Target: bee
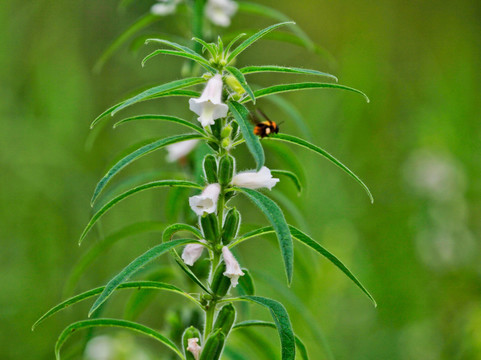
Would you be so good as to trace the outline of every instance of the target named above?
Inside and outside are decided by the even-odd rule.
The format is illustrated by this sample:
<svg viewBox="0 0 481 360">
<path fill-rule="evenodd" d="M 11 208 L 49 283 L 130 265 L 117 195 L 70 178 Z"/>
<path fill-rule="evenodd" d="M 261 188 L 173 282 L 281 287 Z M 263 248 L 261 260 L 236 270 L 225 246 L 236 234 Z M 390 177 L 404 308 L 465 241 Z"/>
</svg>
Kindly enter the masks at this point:
<svg viewBox="0 0 481 360">
<path fill-rule="evenodd" d="M 262 121 L 258 118 L 256 114 L 252 113 L 250 115 L 252 120 L 255 124 L 254 131 L 253 129 L 254 134 L 263 138 L 268 136 L 273 133 L 277 134 L 279 132 L 279 128 L 277 123 L 269 119 L 265 113 L 260 110 L 261 109 L 256 108 L 257 113 L 265 119 Z"/>
</svg>

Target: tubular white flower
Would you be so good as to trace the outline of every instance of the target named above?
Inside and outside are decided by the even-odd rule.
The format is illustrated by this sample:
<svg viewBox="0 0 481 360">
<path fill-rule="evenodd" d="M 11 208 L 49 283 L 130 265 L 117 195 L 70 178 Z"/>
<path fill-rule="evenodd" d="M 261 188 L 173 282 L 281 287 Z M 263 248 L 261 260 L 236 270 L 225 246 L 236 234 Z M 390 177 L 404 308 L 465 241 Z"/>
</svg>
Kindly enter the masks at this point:
<svg viewBox="0 0 481 360">
<path fill-rule="evenodd" d="M 216 211 L 218 199 L 220 192 L 220 186 L 218 183 L 210 184 L 202 190 L 204 191 L 199 195 L 193 196 L 189 198 L 189 204 L 191 208 L 198 216 L 202 216 L 205 213 L 213 213 Z"/>
<path fill-rule="evenodd" d="M 200 354 L 202 347 L 198 345 L 199 338 L 191 338 L 189 339 L 188 340 L 188 345 L 187 350 L 191 352 L 196 360 L 199 360 Z"/>
<path fill-rule="evenodd" d="M 151 13 L 158 16 L 164 16 L 169 15 L 175 12 L 178 4 L 183 0 L 158 0 L 159 3 L 155 4 L 151 7 Z"/>
<path fill-rule="evenodd" d="M 166 146 L 167 152 L 168 152 L 167 157 L 167 162 L 174 162 L 186 156 L 193 150 L 200 140 L 198 139 L 190 139 L 192 140 L 187 140 L 177 143 Z"/>
<path fill-rule="evenodd" d="M 277 178 L 273 178 L 271 172 L 267 167 L 263 166 L 259 171 L 252 170 L 241 172 L 237 174 L 233 177 L 232 184 L 236 186 L 243 187 L 251 189 L 268 188 L 270 191 L 280 180 Z"/>
<path fill-rule="evenodd" d="M 204 245 L 198 244 L 189 244 L 184 247 L 184 248 L 183 252 L 181 256 L 185 264 L 190 265 L 188 266 L 193 266 L 196 261 L 200 258 L 204 249 Z M 205 244 L 206 244 L 206 240 L 201 240 L 199 241 Z"/>
<path fill-rule="evenodd" d="M 205 12 L 210 21 L 216 25 L 226 27 L 230 25 L 231 21 L 231 17 L 234 15 L 238 8 L 238 4 L 231 0 L 208 0 L 208 2 L 206 5 Z"/>
<path fill-rule="evenodd" d="M 189 109 L 199 115 L 198 120 L 201 123 L 203 127 L 214 124 L 214 120 L 225 117 L 228 111 L 228 106 L 222 102 L 222 96 L 223 84 L 221 74 L 215 74 L 208 82 L 199 98 L 193 98 L 189 99 Z"/>
<path fill-rule="evenodd" d="M 222 249 L 223 258 L 226 265 L 226 270 L 223 274 L 231 279 L 231 283 L 232 287 L 236 287 L 238 283 L 238 277 L 245 275 L 242 271 L 239 264 L 227 246 L 224 246 Z"/>
</svg>

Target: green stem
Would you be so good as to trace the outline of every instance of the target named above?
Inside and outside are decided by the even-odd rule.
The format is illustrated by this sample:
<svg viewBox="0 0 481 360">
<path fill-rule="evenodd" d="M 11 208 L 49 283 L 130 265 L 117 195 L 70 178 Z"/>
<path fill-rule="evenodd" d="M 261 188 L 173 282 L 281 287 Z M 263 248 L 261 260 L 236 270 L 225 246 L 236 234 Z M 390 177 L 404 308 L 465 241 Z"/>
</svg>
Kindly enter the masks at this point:
<svg viewBox="0 0 481 360">
<path fill-rule="evenodd" d="M 215 313 L 216 305 L 216 301 L 213 300 L 209 302 L 208 307 L 206 311 L 206 319 L 204 333 L 204 339 L 208 339 L 207 338 L 212 331 L 213 324 Z"/>
</svg>

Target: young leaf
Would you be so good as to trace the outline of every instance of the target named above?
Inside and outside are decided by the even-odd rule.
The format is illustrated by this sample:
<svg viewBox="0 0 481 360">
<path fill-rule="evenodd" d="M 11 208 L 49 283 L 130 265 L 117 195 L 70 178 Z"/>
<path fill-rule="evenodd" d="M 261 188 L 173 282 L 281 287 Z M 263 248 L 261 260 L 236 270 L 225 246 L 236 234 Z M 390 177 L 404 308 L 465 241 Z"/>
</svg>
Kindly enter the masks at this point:
<svg viewBox="0 0 481 360">
<path fill-rule="evenodd" d="M 172 96 L 180 96 L 195 97 L 199 97 L 200 93 L 195 91 L 189 90 L 174 90 L 172 91 L 168 91 L 163 93 L 155 94 L 143 100 L 149 100 Z M 106 110 L 99 115 L 94 119 L 90 125 L 91 129 L 105 117 L 110 114 L 123 104 L 124 101 L 116 104 Z"/>
<path fill-rule="evenodd" d="M 248 47 L 268 33 L 282 26 L 290 24 L 295 24 L 294 22 L 290 21 L 288 22 L 284 22 L 272 25 L 258 32 L 247 39 L 243 42 L 236 48 L 230 53 L 227 59 L 227 63 L 229 63 Z"/>
<path fill-rule="evenodd" d="M 119 202 L 130 196 L 134 194 L 148 189 L 160 187 L 181 187 L 201 189 L 202 187 L 195 183 L 187 181 L 179 180 L 158 180 L 160 181 L 155 181 L 144 184 L 131 189 L 119 195 L 101 207 L 92 217 L 82 233 L 79 240 L 79 246 L 87 234 L 93 226 L 99 219 L 102 216 L 111 208 Z"/>
<path fill-rule="evenodd" d="M 254 104 L 255 104 L 256 100 L 254 94 L 252 90 L 246 81 L 245 77 L 244 77 L 243 73 L 236 68 L 235 67 L 227 66 L 226 69 L 230 74 L 234 76 L 249 96 Z"/>
<path fill-rule="evenodd" d="M 151 98 L 151 97 L 159 95 L 166 92 L 174 90 L 181 89 L 205 82 L 205 79 L 201 78 L 191 77 L 193 78 L 188 78 L 177 80 L 157 86 L 148 89 L 124 101 L 110 113 L 113 116 L 119 111 L 125 108 L 134 104 Z"/>
<path fill-rule="evenodd" d="M 162 139 L 157 140 L 141 147 L 124 157 L 119 161 L 109 170 L 107 172 L 98 183 L 94 191 L 91 201 L 91 206 L 93 204 L 107 184 L 115 175 L 128 165 L 134 161 L 145 155 L 169 145 L 183 141 L 195 139 L 200 139 L 204 137 L 198 134 L 186 134 L 184 135 L 176 135 L 168 138 Z"/>
<path fill-rule="evenodd" d="M 233 330 L 235 329 L 239 329 L 251 327 L 261 327 L 276 328 L 276 324 L 270 322 L 258 320 L 246 320 L 248 321 L 243 321 L 238 323 L 234 325 Z M 309 360 L 307 350 L 304 344 L 300 338 L 296 335 L 295 334 L 295 339 L 296 347 L 300 354 L 302 359 L 305 360 Z"/>
<path fill-rule="evenodd" d="M 256 98 L 264 97 L 270 95 L 288 92 L 300 90 L 315 89 L 320 89 L 329 88 L 345 90 L 357 93 L 362 95 L 369 104 L 370 99 L 361 91 L 354 88 L 338 84 L 328 83 L 306 82 L 301 83 L 285 84 L 276 85 L 253 91 Z M 244 103 L 248 101 L 248 98 L 241 102 Z"/>
<path fill-rule="evenodd" d="M 323 156 L 350 175 L 353 178 L 362 186 L 368 195 L 370 199 L 371 203 L 373 203 L 374 199 L 369 189 L 361 179 L 342 163 L 333 156 L 323 149 L 302 139 L 296 137 L 291 135 L 285 134 L 274 134 L 266 139 L 269 139 L 283 141 L 298 145 L 308 149 L 319 154 Z"/>
<path fill-rule="evenodd" d="M 60 303 L 49 310 L 34 323 L 32 327 L 32 332 L 41 323 L 48 318 L 60 311 L 77 303 L 100 294 L 105 290 L 105 286 L 101 286 L 82 293 L 72 297 Z M 155 281 L 137 281 L 133 282 L 127 282 L 119 285 L 117 290 L 124 289 L 152 289 L 163 290 L 180 294 L 199 305 L 199 302 L 189 294 L 177 287 L 169 284 Z"/>
<path fill-rule="evenodd" d="M 260 143 L 259 139 L 253 132 L 253 130 L 249 120 L 249 112 L 244 106 L 237 102 L 233 101 L 229 101 L 228 106 L 239 126 L 248 148 L 255 160 L 257 165 L 257 170 L 260 170 L 264 164 L 265 158 L 263 149 Z"/>
<path fill-rule="evenodd" d="M 286 176 L 290 179 L 291 179 L 294 184 L 296 187 L 299 193 L 302 191 L 302 186 L 300 180 L 296 174 L 292 172 L 287 170 L 282 170 L 274 169 L 270 171 L 273 176 L 276 175 L 281 175 Z"/>
<path fill-rule="evenodd" d="M 373 303 L 375 307 L 377 304 L 373 297 L 369 292 L 348 268 L 335 256 L 307 235 L 298 229 L 292 226 L 289 226 L 292 236 L 297 240 L 316 251 L 325 257 L 333 264 L 337 267 L 357 285 L 369 298 Z"/>
<path fill-rule="evenodd" d="M 203 135 L 206 135 L 206 133 L 201 127 L 181 118 L 173 116 L 165 115 L 149 114 L 141 115 L 125 118 L 117 122 L 113 125 L 113 129 L 117 127 L 128 122 L 142 120 L 155 120 L 173 122 L 187 127 Z"/>
<path fill-rule="evenodd" d="M 121 284 L 125 282 L 139 270 L 147 264 L 171 249 L 177 246 L 186 245 L 190 243 L 198 243 L 200 242 L 190 239 L 182 239 L 178 240 L 175 240 L 165 243 L 160 244 L 152 248 L 134 260 L 119 273 L 115 277 L 111 279 L 95 302 L 92 306 L 89 312 L 89 318 L 93 312 L 99 308 L 112 294 L 117 288 Z"/>
<path fill-rule="evenodd" d="M 193 37 L 192 40 L 203 46 L 210 54 L 213 58 L 217 56 L 217 52 L 216 49 L 215 44 L 211 43 L 207 43 L 207 42 L 199 38 L 195 37 Z"/>
<path fill-rule="evenodd" d="M 337 82 L 338 81 L 337 77 L 331 74 L 315 70 L 299 68 L 295 67 L 289 67 L 273 65 L 263 65 L 261 66 L 249 66 L 239 69 L 240 72 L 245 75 L 245 74 L 262 73 L 271 72 L 290 73 L 312 75 L 329 77 Z"/>
<path fill-rule="evenodd" d="M 195 55 L 181 51 L 170 50 L 166 49 L 159 49 L 154 51 L 150 54 L 145 57 L 142 61 L 142 67 L 144 67 L 147 61 L 156 56 L 161 54 L 171 55 L 186 58 L 192 60 L 213 74 L 215 74 L 216 70 L 208 64 L 206 60 L 197 54 Z"/>
<path fill-rule="evenodd" d="M 283 213 L 276 203 L 266 196 L 259 192 L 251 189 L 243 188 L 235 188 L 235 190 L 242 192 L 262 211 L 271 223 L 276 233 L 281 251 L 288 281 L 291 285 L 293 273 L 293 244 L 291 235 Z"/>
<path fill-rule="evenodd" d="M 295 360 L 295 338 L 287 311 L 282 304 L 274 300 L 267 298 L 256 296 L 243 296 L 238 299 L 244 299 L 258 304 L 268 308 L 273 318 L 275 324 L 279 333 L 282 350 L 282 360 Z"/>
<path fill-rule="evenodd" d="M 131 330 L 153 338 L 166 346 L 177 354 L 181 359 L 185 359 L 181 352 L 172 341 L 153 329 L 137 323 L 125 320 L 111 319 L 94 319 L 76 322 L 66 327 L 59 337 L 56 343 L 55 348 L 56 359 L 60 360 L 60 351 L 63 345 L 72 334 L 78 330 L 96 327 L 114 327 Z"/>
</svg>

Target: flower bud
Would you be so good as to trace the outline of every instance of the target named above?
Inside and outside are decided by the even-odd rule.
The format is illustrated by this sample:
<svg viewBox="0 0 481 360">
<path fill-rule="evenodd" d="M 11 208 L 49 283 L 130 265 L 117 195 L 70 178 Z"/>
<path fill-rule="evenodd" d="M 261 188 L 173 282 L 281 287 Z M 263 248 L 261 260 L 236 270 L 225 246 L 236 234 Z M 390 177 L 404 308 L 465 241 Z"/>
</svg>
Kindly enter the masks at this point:
<svg viewBox="0 0 481 360">
<path fill-rule="evenodd" d="M 201 217 L 200 220 L 201 228 L 204 235 L 204 238 L 209 242 L 215 244 L 218 240 L 220 236 L 219 231 L 218 219 L 214 213 Z"/>
<path fill-rule="evenodd" d="M 214 329 L 221 329 L 223 333 L 227 336 L 229 333 L 235 321 L 236 315 L 236 308 L 230 303 L 221 308 L 217 316 L 216 320 L 214 324 Z"/>
<path fill-rule="evenodd" d="M 231 134 L 233 129 L 231 125 L 228 125 L 224 127 L 221 132 L 221 138 L 229 138 Z"/>
<path fill-rule="evenodd" d="M 225 149 L 230 149 L 231 142 L 230 138 L 226 138 L 222 139 L 221 143 L 221 147 Z"/>
<path fill-rule="evenodd" d="M 200 360 L 216 360 L 220 359 L 222 352 L 225 340 L 225 335 L 219 328 L 211 334 L 205 342 L 200 358 Z"/>
<path fill-rule="evenodd" d="M 229 244 L 237 235 L 239 227 L 240 221 L 240 212 L 235 208 L 231 208 L 228 212 L 225 218 L 224 223 L 222 235 L 222 243 L 225 245 Z"/>
<path fill-rule="evenodd" d="M 191 326 L 185 330 L 182 336 L 182 342 L 186 360 L 199 360 L 200 350 L 201 348 L 198 342 L 201 337 L 201 334 L 199 330 L 192 326 Z M 196 350 L 197 352 L 197 358 L 196 355 Z"/>
<path fill-rule="evenodd" d="M 245 92 L 244 88 L 241 85 L 237 78 L 232 75 L 228 75 L 225 79 L 226 84 L 235 92 L 239 95 L 243 95 Z"/>
<path fill-rule="evenodd" d="M 219 297 L 222 297 L 226 295 L 231 285 L 231 282 L 229 278 L 222 274 L 226 271 L 226 267 L 224 262 L 222 262 L 222 263 L 218 265 L 215 271 L 211 285 L 211 289 L 213 293 Z"/>
<path fill-rule="evenodd" d="M 215 156 L 211 154 L 209 154 L 204 157 L 203 165 L 204 173 L 206 179 L 208 183 L 216 183 L 218 182 L 217 177 L 217 164 Z"/>
<path fill-rule="evenodd" d="M 232 156 L 228 155 L 224 155 L 220 160 L 219 165 L 219 184 L 222 186 L 229 185 L 232 180 L 234 169 L 234 160 Z"/>
</svg>

